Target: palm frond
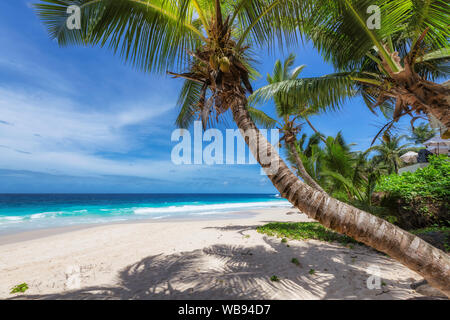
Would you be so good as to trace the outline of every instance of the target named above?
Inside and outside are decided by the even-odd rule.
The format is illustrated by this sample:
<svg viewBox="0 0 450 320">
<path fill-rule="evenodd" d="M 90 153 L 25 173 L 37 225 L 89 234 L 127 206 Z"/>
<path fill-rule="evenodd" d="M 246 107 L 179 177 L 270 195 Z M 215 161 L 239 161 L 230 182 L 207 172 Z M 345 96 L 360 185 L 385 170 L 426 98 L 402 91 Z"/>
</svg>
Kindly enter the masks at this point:
<svg viewBox="0 0 450 320">
<path fill-rule="evenodd" d="M 282 103 L 293 106 L 302 106 L 307 105 L 317 110 L 324 110 L 328 108 L 334 109 L 338 109 L 347 98 L 352 97 L 358 92 L 355 89 L 355 82 L 352 78 L 352 73 L 342 73 L 338 74 L 331 74 L 323 77 L 311 78 L 305 78 L 293 80 L 287 80 L 267 85 L 257 90 L 250 96 L 249 100 L 253 103 L 262 103 L 266 102 L 276 96 Z"/>
<path fill-rule="evenodd" d="M 307 66 L 305 65 L 301 65 L 293 69 L 289 77 L 288 78 L 292 80 L 297 79 L 300 74 L 304 69 Z"/>
<path fill-rule="evenodd" d="M 395 48 L 401 53 L 413 44 L 406 39 L 417 39 L 422 32 L 428 28 L 431 28 L 423 41 L 425 45 L 435 50 L 448 47 L 449 30 L 448 26 L 450 7 L 449 1 L 439 0 L 338 0 L 334 1 L 322 0 L 309 0 L 304 7 L 304 15 L 308 17 L 301 22 L 302 31 L 306 32 L 326 60 L 332 62 L 338 70 L 354 70 L 360 63 L 364 56 L 368 53 L 382 56 L 395 72 L 396 67 L 394 62 L 385 49 L 384 45 L 391 46 L 395 37 L 396 45 L 403 48 Z M 367 10 L 371 5 L 380 8 L 381 17 L 380 28 L 369 29 L 367 23 L 371 14 Z"/>
<path fill-rule="evenodd" d="M 278 122 L 274 119 L 269 116 L 264 112 L 261 110 L 257 109 L 253 107 L 247 107 L 250 116 L 254 122 L 262 127 L 267 129 L 271 129 L 276 127 Z"/>
<path fill-rule="evenodd" d="M 192 23 L 194 11 L 192 7 L 181 6 L 182 12 L 179 5 L 181 1 L 169 0 L 48 0 L 41 0 L 35 6 L 38 15 L 47 26 L 50 36 L 62 46 L 71 45 L 96 45 L 102 47 L 107 47 L 137 68 L 144 71 L 151 71 L 164 72 L 175 66 L 180 67 L 185 66 L 187 50 L 191 50 L 197 46 L 203 37 L 201 31 Z M 81 28 L 70 30 L 66 23 L 68 17 L 67 8 L 72 5 L 79 6 L 81 13 Z"/>
<path fill-rule="evenodd" d="M 295 27 L 302 16 L 301 3 L 289 0 L 241 0 L 236 7 L 235 19 L 240 33 L 239 39 L 237 43 L 237 48 L 250 43 L 261 46 L 263 44 L 269 48 L 274 49 L 277 44 L 281 48 L 298 42 L 299 32 Z"/>
<path fill-rule="evenodd" d="M 186 129 L 192 124 L 195 119 L 196 113 L 198 110 L 198 103 L 201 97 L 202 84 L 195 81 L 185 80 L 180 93 L 177 104 L 180 108 L 176 122 L 177 127 Z"/>
</svg>

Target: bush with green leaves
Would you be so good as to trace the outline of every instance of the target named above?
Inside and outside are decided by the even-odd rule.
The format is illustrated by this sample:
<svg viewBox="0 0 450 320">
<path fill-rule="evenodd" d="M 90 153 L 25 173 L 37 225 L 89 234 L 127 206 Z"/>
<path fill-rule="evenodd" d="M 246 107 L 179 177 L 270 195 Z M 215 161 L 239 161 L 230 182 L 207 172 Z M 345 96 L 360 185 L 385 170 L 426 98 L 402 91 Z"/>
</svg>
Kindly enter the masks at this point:
<svg viewBox="0 0 450 320">
<path fill-rule="evenodd" d="M 400 175 L 393 174 L 382 178 L 378 184 L 377 191 L 387 192 L 394 196 L 400 197 L 406 200 L 411 200 L 417 197 L 427 197 L 435 199 L 448 201 L 450 198 L 450 162 L 445 154 L 438 156 L 432 156 L 428 159 L 430 163 L 427 167 L 419 169 L 414 172 L 405 172 Z"/>
<path fill-rule="evenodd" d="M 439 225 L 446 226 L 450 225 L 449 203 L 450 195 L 450 162 L 445 154 L 438 156 L 431 156 L 429 159 L 430 163 L 427 167 L 419 169 L 414 172 L 406 172 L 400 175 L 391 175 L 382 177 L 377 187 L 377 191 L 384 195 L 379 205 L 389 208 L 389 213 L 395 218 L 393 222 L 406 229 L 413 229 L 426 227 L 434 225 Z"/>
<path fill-rule="evenodd" d="M 22 283 L 20 284 L 15 286 L 11 289 L 10 294 L 23 293 L 29 289 L 28 284 L 26 283 Z"/>
</svg>

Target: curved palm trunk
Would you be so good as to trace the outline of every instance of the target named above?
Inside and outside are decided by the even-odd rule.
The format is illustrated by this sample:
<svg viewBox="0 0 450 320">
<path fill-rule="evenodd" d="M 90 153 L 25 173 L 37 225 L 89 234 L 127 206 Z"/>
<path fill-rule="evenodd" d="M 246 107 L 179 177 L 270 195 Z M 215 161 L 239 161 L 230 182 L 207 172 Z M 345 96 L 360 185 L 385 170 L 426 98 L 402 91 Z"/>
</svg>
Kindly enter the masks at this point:
<svg viewBox="0 0 450 320">
<path fill-rule="evenodd" d="M 259 131 L 251 119 L 245 107 L 246 99 L 244 95 L 237 94 L 231 104 L 234 120 L 241 131 L 254 130 L 258 144 L 249 143 L 249 148 L 254 156 L 268 174 L 271 181 L 283 197 L 289 200 L 292 204 L 310 217 L 316 220 L 326 227 L 351 237 L 363 243 L 387 254 L 412 270 L 422 275 L 430 284 L 443 292 L 450 297 L 450 257 L 442 251 L 436 248 L 419 238 L 384 220 L 332 198 L 325 193 L 310 187 L 299 180 L 290 170 L 281 158 L 275 151 L 272 146 Z M 264 164 L 259 155 L 269 155 L 271 161 L 279 165 L 278 170 L 273 174 L 270 170 L 270 164 Z"/>
<path fill-rule="evenodd" d="M 427 114 L 433 115 L 448 131 L 450 128 L 450 88 L 448 83 L 440 84 L 429 81 L 422 78 L 414 71 L 413 58 L 416 55 L 418 46 L 421 42 L 428 31 L 428 28 L 416 42 L 416 47 L 411 49 L 410 53 L 404 58 L 404 68 L 398 63 L 400 71 L 395 73 L 387 64 L 384 58 L 382 57 L 383 64 L 390 76 L 398 84 L 391 90 L 395 97 L 407 105 L 411 106 L 417 111 L 421 111 Z"/>
<path fill-rule="evenodd" d="M 294 143 L 290 142 L 286 144 L 288 144 L 290 148 L 290 149 L 294 156 L 298 167 L 299 174 L 304 180 L 308 185 L 322 192 L 325 192 L 321 187 L 309 174 L 306 170 L 300 157 Z"/>
<path fill-rule="evenodd" d="M 425 112 L 433 115 L 444 126 L 448 129 L 450 128 L 450 89 L 444 85 L 438 84 L 423 80 L 413 84 L 409 89 L 412 95 L 405 94 L 403 98 L 411 103 L 409 105 L 424 106 Z"/>
</svg>

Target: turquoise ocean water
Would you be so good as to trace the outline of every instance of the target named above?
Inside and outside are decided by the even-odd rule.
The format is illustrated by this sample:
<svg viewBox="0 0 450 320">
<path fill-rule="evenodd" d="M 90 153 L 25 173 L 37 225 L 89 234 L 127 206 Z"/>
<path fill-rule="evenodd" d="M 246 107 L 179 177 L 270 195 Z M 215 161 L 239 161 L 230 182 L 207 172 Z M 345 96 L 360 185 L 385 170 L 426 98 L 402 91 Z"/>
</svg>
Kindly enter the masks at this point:
<svg viewBox="0 0 450 320">
<path fill-rule="evenodd" d="M 103 223 L 142 219 L 159 219 L 182 218 L 192 219 L 208 217 L 226 217 L 235 212 L 253 209 L 276 207 L 290 207 L 289 202 L 273 194 L 0 194 L 0 234 L 10 233 L 28 230 L 84 224 Z"/>
</svg>

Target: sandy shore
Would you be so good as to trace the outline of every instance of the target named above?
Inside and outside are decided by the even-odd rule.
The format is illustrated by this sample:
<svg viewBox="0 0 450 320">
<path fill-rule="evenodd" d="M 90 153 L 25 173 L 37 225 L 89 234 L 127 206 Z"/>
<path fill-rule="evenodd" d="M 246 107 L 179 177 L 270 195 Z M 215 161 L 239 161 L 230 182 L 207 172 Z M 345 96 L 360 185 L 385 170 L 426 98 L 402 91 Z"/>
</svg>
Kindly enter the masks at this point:
<svg viewBox="0 0 450 320">
<path fill-rule="evenodd" d="M 422 297 L 409 287 L 412 282 L 420 280 L 420 276 L 391 259 L 366 247 L 357 245 L 351 249 L 338 244 L 315 241 L 289 241 L 289 248 L 278 239 L 257 233 L 256 226 L 272 221 L 309 221 L 307 216 L 286 208 L 261 210 L 252 214 L 233 214 L 235 219 L 186 221 L 168 221 L 103 225 L 48 231 L 38 231 L 0 237 L 0 298 L 65 299 L 334 299 L 407 299 Z M 382 285 L 380 289 L 367 289 L 367 282 L 370 270 L 377 267 L 380 271 Z M 25 294 L 10 294 L 11 287 L 24 282 L 30 286 Z M 300 267 L 290 262 L 294 257 L 300 261 Z M 274 282 L 269 279 L 275 274 L 281 281 Z M 315 270 L 314 274 L 309 274 L 311 269 Z"/>
</svg>

